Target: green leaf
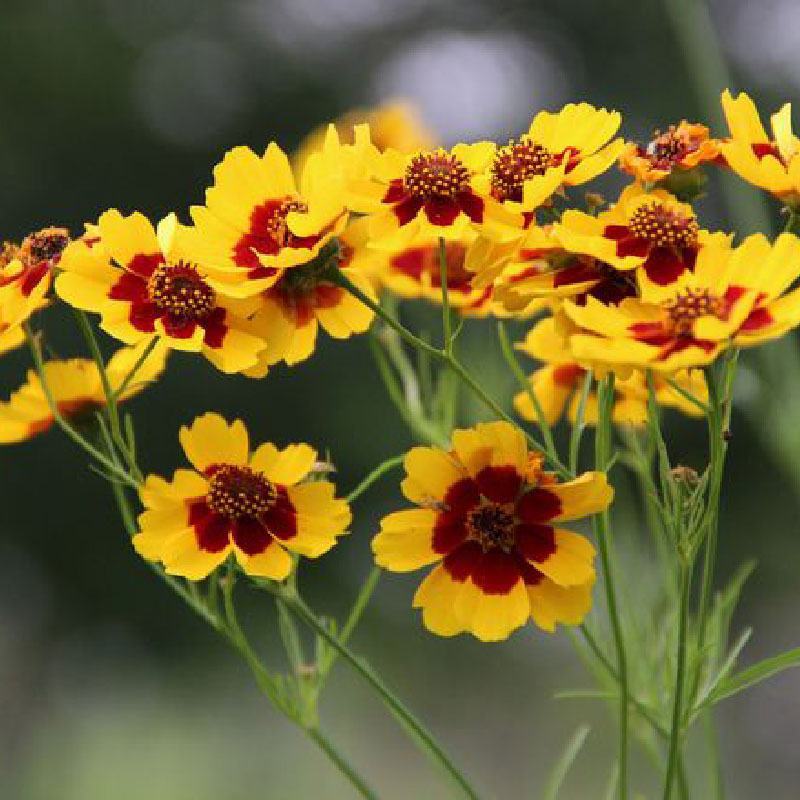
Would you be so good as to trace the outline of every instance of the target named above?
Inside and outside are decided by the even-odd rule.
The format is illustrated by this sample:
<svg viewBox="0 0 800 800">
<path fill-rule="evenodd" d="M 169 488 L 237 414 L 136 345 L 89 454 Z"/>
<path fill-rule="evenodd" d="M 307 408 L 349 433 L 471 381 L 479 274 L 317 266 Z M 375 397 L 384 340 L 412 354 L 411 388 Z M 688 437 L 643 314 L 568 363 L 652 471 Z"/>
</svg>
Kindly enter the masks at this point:
<svg viewBox="0 0 800 800">
<path fill-rule="evenodd" d="M 573 690 L 561 690 L 554 693 L 553 697 L 558 700 L 565 699 L 612 699 L 617 697 L 617 693 L 613 692 L 593 689 L 575 689 Z"/>
<path fill-rule="evenodd" d="M 722 682 L 709 696 L 703 704 L 703 706 L 713 705 L 723 700 L 749 688 L 787 669 L 800 666 L 800 648 L 796 648 L 779 655 L 765 659 Z"/>
<path fill-rule="evenodd" d="M 542 796 L 542 800 L 557 800 L 559 791 L 568 772 L 579 753 L 590 731 L 590 726 L 583 723 L 575 732 L 568 742 L 562 754 L 554 766 L 551 772 Z"/>
</svg>

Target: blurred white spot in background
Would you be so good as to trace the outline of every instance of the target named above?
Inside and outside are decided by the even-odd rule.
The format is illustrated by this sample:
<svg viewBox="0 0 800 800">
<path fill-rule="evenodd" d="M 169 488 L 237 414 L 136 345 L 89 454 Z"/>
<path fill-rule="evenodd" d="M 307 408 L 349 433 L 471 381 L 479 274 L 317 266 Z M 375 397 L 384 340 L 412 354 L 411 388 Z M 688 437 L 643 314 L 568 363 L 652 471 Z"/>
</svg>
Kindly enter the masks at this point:
<svg viewBox="0 0 800 800">
<path fill-rule="evenodd" d="M 382 31 L 415 15 L 425 5 L 424 0 L 349 0 L 332 3 L 328 0 L 245 0 L 239 10 L 245 33 L 260 43 L 267 41 L 271 47 L 277 47 L 300 63 L 328 57 L 372 30 Z"/>
<path fill-rule="evenodd" d="M 760 0 L 760 2 L 740 2 L 733 14 L 729 3 L 717 3 L 719 13 L 715 17 L 722 27 L 726 45 L 732 57 L 754 75 L 758 84 L 780 88 L 783 96 L 789 94 L 792 88 L 800 88 L 800 4 L 795 0 Z"/>
<path fill-rule="evenodd" d="M 248 94 L 243 61 L 232 48 L 215 41 L 184 35 L 164 40 L 145 50 L 134 75 L 134 101 L 149 126 L 161 137 L 177 144 L 202 147 L 225 140 L 247 103 Z"/>
<path fill-rule="evenodd" d="M 526 129 L 534 113 L 541 108 L 561 104 L 569 89 L 566 74 L 553 56 L 537 44 L 510 32 L 493 31 L 486 34 L 442 31 L 428 34 L 411 42 L 380 67 L 374 80 L 373 100 L 397 96 L 405 97 L 417 104 L 425 120 L 448 142 L 460 139 L 513 136 Z"/>
</svg>

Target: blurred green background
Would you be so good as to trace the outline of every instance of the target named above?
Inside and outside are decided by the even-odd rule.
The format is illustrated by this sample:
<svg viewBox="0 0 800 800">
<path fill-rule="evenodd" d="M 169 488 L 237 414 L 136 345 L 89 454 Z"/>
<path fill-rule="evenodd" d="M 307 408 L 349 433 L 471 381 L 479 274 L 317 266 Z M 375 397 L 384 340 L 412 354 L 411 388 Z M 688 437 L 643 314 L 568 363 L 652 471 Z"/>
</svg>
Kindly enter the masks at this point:
<svg viewBox="0 0 800 800">
<path fill-rule="evenodd" d="M 687 62 L 661 3 L 645 3 L 346 0 L 4 0 L 0 17 L 0 214 L 4 239 L 51 223 L 79 227 L 110 205 L 158 216 L 200 200 L 212 168 L 227 148 L 243 142 L 260 149 L 272 137 L 290 150 L 310 128 L 349 109 L 399 97 L 411 99 L 444 141 L 515 135 L 538 109 L 581 98 L 622 110 L 626 134 L 641 137 L 673 120 L 706 117 L 694 89 L 697 68 Z M 317 751 L 259 697 L 244 666 L 144 567 L 127 542 L 108 490 L 64 439 L 54 433 L 31 443 L 0 450 L 0 797 L 15 800 L 284 800 L 351 797 L 350 790 Z M 386 576 L 354 642 L 442 738 L 489 798 L 536 798 L 563 744 L 580 721 L 594 728 L 561 797 L 588 800 L 600 797 L 614 756 L 605 707 L 551 698 L 555 688 L 591 686 L 564 635 L 549 637 L 529 628 L 497 647 L 427 635 L 409 606 L 417 577 Z M 347 490 L 377 461 L 403 451 L 412 440 L 389 408 L 362 337 L 342 344 L 324 340 L 311 360 L 291 370 L 278 367 L 263 383 L 224 377 L 200 359 L 175 356 L 163 381 L 135 402 L 143 464 L 148 471 L 170 471 L 180 458 L 176 429 L 207 408 L 245 418 L 256 440 L 307 441 L 332 452 L 340 485 Z M 798 481 L 763 445 L 758 430 L 741 413 L 754 394 L 754 374 L 743 371 L 724 500 L 721 574 L 750 556 L 759 561 L 735 623 L 757 628 L 746 661 L 798 644 Z M 788 673 L 729 703 L 720 715 L 730 799 L 800 797 L 800 673 Z M 387 798 L 445 798 L 448 789 L 342 663 L 322 704 L 326 727 Z M 770 110 L 800 88 L 800 7 L 792 0 L 720 0 L 711 9 L 737 88 L 747 88 Z M 379 515 L 401 502 L 395 480 L 385 480 L 359 503 L 352 534 L 326 558 L 304 570 L 303 581 L 314 607 L 342 614 L 369 567 L 369 541 Z M 627 574 L 637 579 L 645 532 L 632 509 L 625 471 L 619 469 L 618 537 Z M 479 365 L 498 396 L 510 397 L 490 323 L 468 324 L 469 359 Z M 281 663 L 266 598 L 242 590 L 254 633 L 273 664 Z M 676 456 L 695 466 L 703 465 L 704 425 L 669 417 Z M 65 315 L 58 310 L 46 317 L 47 335 L 64 355 L 80 352 Z M 5 396 L 21 381 L 28 364 L 22 350 L 2 359 L 0 389 Z M 713 195 L 699 209 L 708 226 L 730 226 L 723 204 Z M 774 433 L 800 425 L 800 409 L 785 418 L 758 421 Z M 637 775 L 636 786 L 655 796 L 646 778 Z M 462 423 L 480 413 L 465 403 Z"/>
</svg>

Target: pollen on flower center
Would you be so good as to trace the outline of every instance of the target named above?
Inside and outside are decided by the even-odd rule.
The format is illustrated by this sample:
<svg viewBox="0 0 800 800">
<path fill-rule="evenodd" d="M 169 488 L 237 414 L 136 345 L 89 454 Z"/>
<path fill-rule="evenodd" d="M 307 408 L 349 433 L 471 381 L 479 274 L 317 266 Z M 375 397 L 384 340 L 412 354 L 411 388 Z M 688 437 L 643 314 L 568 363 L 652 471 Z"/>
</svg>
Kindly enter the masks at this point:
<svg viewBox="0 0 800 800">
<path fill-rule="evenodd" d="M 200 320 L 214 309 L 216 302 L 214 290 L 202 279 L 195 267 L 183 262 L 173 265 L 165 264 L 157 267 L 148 280 L 147 289 L 150 300 L 160 309 L 175 317 L 188 320 Z"/>
<path fill-rule="evenodd" d="M 687 335 L 691 333 L 692 325 L 695 320 L 704 316 L 712 316 L 721 317 L 725 310 L 725 299 L 712 294 L 708 289 L 694 289 L 688 288 L 671 300 L 665 303 L 665 307 L 669 314 L 674 332 L 679 335 Z"/>
<path fill-rule="evenodd" d="M 469 537 L 473 540 L 477 541 L 485 552 L 497 548 L 509 553 L 513 549 L 515 541 L 513 515 L 501 505 L 494 503 L 486 503 L 470 513 L 467 519 L 467 526 Z"/>
<path fill-rule="evenodd" d="M 309 207 L 300 199 L 291 197 L 287 197 L 278 205 L 273 209 L 265 223 L 266 231 L 267 235 L 275 241 L 278 246 L 282 248 L 287 245 L 291 238 L 292 234 L 287 224 L 287 218 L 290 213 L 295 212 L 306 213 Z"/>
<path fill-rule="evenodd" d="M 20 248 L 20 254 L 28 263 L 35 264 L 45 261 L 50 261 L 59 257 L 70 241 L 69 233 L 66 229 L 58 227 L 48 227 L 30 235 L 23 242 Z"/>
<path fill-rule="evenodd" d="M 548 168 L 554 165 L 555 159 L 552 153 L 545 147 L 532 141 L 529 137 L 524 136 L 517 140 L 509 140 L 507 145 L 499 148 L 491 168 L 491 183 L 493 196 L 499 200 L 522 201 L 524 182 L 536 176 L 544 174 Z"/>
<path fill-rule="evenodd" d="M 647 145 L 645 152 L 652 164 L 663 169 L 668 169 L 679 161 L 692 149 L 690 140 L 686 136 L 679 133 L 677 125 L 670 125 L 667 130 L 663 132 L 656 130 L 651 141 Z"/>
<path fill-rule="evenodd" d="M 262 475 L 245 466 L 221 465 L 212 475 L 206 501 L 211 511 L 231 519 L 257 518 L 274 504 L 277 494 L 275 486 Z"/>
<path fill-rule="evenodd" d="M 638 207 L 629 220 L 628 226 L 632 234 L 637 238 L 645 240 L 659 247 L 693 247 L 697 245 L 699 227 L 697 221 L 694 217 L 669 208 L 661 202 L 655 201 Z"/>
<path fill-rule="evenodd" d="M 469 189 L 470 174 L 465 165 L 456 157 L 440 149 L 435 151 L 415 155 L 406 169 L 404 183 L 407 190 L 413 195 L 423 200 L 435 198 L 451 198 Z"/>
</svg>

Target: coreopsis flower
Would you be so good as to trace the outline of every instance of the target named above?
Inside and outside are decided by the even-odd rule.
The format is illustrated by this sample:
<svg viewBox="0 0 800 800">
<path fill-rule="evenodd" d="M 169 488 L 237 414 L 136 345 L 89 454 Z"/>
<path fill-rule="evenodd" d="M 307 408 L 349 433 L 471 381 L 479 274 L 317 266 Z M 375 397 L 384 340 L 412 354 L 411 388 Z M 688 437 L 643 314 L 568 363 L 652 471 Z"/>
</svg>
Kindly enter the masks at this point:
<svg viewBox="0 0 800 800">
<path fill-rule="evenodd" d="M 336 120 L 334 125 L 343 144 L 354 144 L 352 133 L 359 125 L 368 125 L 373 143 L 381 152 L 389 148 L 406 153 L 429 149 L 436 146 L 435 137 L 422 121 L 418 109 L 412 104 L 403 100 L 394 100 L 373 108 L 357 109 L 349 111 Z M 305 137 L 299 146 L 293 160 L 300 171 L 310 156 L 322 147 L 328 132 L 328 124 L 314 130 Z"/>
<path fill-rule="evenodd" d="M 386 515 L 372 544 L 377 564 L 391 571 L 406 572 L 437 564 L 419 586 L 413 605 L 422 609 L 423 621 L 428 630 L 445 637 L 468 631 L 483 641 L 502 640 L 531 618 L 543 629 L 553 631 L 557 623 L 579 624 L 591 606 L 591 589 L 595 579 L 594 546 L 584 537 L 560 527 L 560 523 L 599 512 L 608 506 L 614 494 L 603 473 L 591 472 L 563 484 L 543 469 L 541 454 L 528 451 L 523 433 L 507 422 L 493 422 L 454 432 L 450 452 L 434 447 L 416 447 L 406 455 L 403 494 L 418 507 Z"/>
<path fill-rule="evenodd" d="M 131 346 L 157 333 L 171 349 L 201 353 L 222 372 L 235 373 L 253 367 L 289 335 L 288 327 L 270 342 L 265 342 L 251 332 L 247 316 L 253 311 L 254 301 L 238 299 L 227 294 L 228 286 L 200 266 L 182 234 L 183 230 L 172 214 L 159 223 L 158 230 L 139 212 L 124 217 L 117 209 L 103 214 L 87 236 L 72 242 L 63 252 L 59 265 L 60 273 L 56 280 L 56 293 L 74 307 L 100 314 L 102 330 Z"/>
<path fill-rule="evenodd" d="M 542 205 L 562 186 L 573 186 L 585 183 L 609 169 L 616 161 L 624 145 L 622 138 L 610 141 L 620 126 L 621 118 L 619 112 L 596 108 L 586 103 L 565 105 L 559 112 L 540 111 L 534 118 L 527 133 L 503 146 L 494 148 L 484 173 L 475 183 L 480 193 L 529 214 Z"/>
<path fill-rule="evenodd" d="M 338 179 L 343 173 L 345 158 L 354 148 L 341 146 L 335 130 L 330 125 L 324 148 L 308 157 L 298 183 L 295 179 L 288 157 L 273 141 L 261 156 L 245 146 L 232 149 L 214 169 L 214 185 L 206 191 L 204 206 L 193 206 L 190 211 L 194 227 L 187 232 L 187 237 L 198 264 L 210 274 L 218 276 L 233 287 L 240 296 L 251 296 L 271 287 L 279 280 L 284 270 L 311 263 L 347 223 L 347 214 L 343 202 L 343 192 Z"/>
<path fill-rule="evenodd" d="M 246 574 L 277 580 L 285 579 L 292 569 L 291 552 L 315 559 L 329 550 L 350 525 L 351 515 L 347 502 L 336 498 L 333 483 L 312 477 L 317 455 L 308 444 L 292 444 L 281 450 L 269 442 L 251 451 L 247 430 L 240 420 L 229 423 L 216 413 L 207 413 L 180 431 L 180 443 L 193 469 L 177 469 L 171 481 L 151 474 L 140 488 L 140 494 L 145 510 L 138 519 L 140 531 L 133 538 L 133 546 L 146 560 L 162 562 L 168 573 L 200 581 L 233 554 Z"/>
<path fill-rule="evenodd" d="M 26 319 L 46 304 L 46 298 L 52 282 L 53 270 L 60 260 L 61 254 L 70 241 L 69 231 L 59 227 L 48 227 L 27 236 L 19 246 L 9 242 L 4 244 L 0 253 L 0 305 L 9 318 Z"/>
<path fill-rule="evenodd" d="M 554 317 L 548 317 L 535 325 L 517 349 L 544 364 L 530 376 L 530 388 L 537 400 L 547 423 L 553 425 L 567 412 L 569 419 L 575 422 L 587 373 L 587 368 L 577 362 L 568 346 L 567 338 L 560 333 Z M 616 380 L 612 418 L 615 423 L 639 426 L 646 424 L 648 416 L 648 386 L 642 371 L 633 371 L 630 375 Z M 663 378 L 656 376 L 654 383 L 657 403 L 674 408 L 690 416 L 697 416 L 702 413 L 698 407 L 679 393 Z M 702 401 L 707 399 L 707 389 L 701 372 L 683 370 L 670 377 L 680 386 Z M 517 413 L 527 421 L 538 422 L 538 415 L 528 391 L 523 391 L 514 396 L 513 402 Z M 596 391 L 591 391 L 587 396 L 583 412 L 583 421 L 588 424 L 596 424 L 598 416 L 598 401 Z"/>
<path fill-rule="evenodd" d="M 405 241 L 421 236 L 459 240 L 471 226 L 487 224 L 490 216 L 498 225 L 505 224 L 515 226 L 521 223 L 521 217 L 504 211 L 498 203 L 478 195 L 472 185 L 476 177 L 486 166 L 491 156 L 493 145 L 487 141 L 473 144 L 458 144 L 451 149 L 422 150 L 408 155 L 392 148 L 381 152 L 375 147 L 364 149 L 364 176 L 348 180 L 348 205 L 351 210 L 371 216 L 370 234 L 374 241 L 394 236 Z"/>
<path fill-rule="evenodd" d="M 639 294 L 635 273 L 630 270 L 621 270 L 588 254 L 567 252 L 553 233 L 553 227 L 530 226 L 527 231 L 518 251 L 507 261 L 495 283 L 494 298 L 510 312 L 525 310 L 545 299 L 572 298 L 577 302 L 583 302 L 590 296 L 611 304 Z"/>
<path fill-rule="evenodd" d="M 709 241 L 728 241 L 729 237 L 721 233 L 710 233 L 700 227 L 692 207 L 677 200 L 674 196 L 663 190 L 647 191 L 637 184 L 626 187 L 613 207 L 595 217 L 577 210 L 567 210 L 554 229 L 554 235 L 568 252 L 591 256 L 599 262 L 619 270 L 637 270 L 637 279 L 640 287 L 647 285 L 651 291 L 659 287 L 671 287 L 680 277 L 694 269 L 698 253 Z"/>
<path fill-rule="evenodd" d="M 710 363 L 729 346 L 748 347 L 779 337 L 800 323 L 800 290 L 790 288 L 800 275 L 800 241 L 792 234 L 782 234 L 772 246 L 761 233 L 749 237 L 734 250 L 719 246 L 708 246 L 700 251 L 694 273 L 687 273 L 674 288 L 672 296 L 665 299 L 660 291 L 652 296 L 645 291 L 640 299 L 623 300 L 618 306 L 608 306 L 590 298 L 583 307 L 565 300 L 563 311 L 582 331 L 570 336 L 569 347 L 577 361 L 596 364 L 646 368 L 669 373 Z"/>
<path fill-rule="evenodd" d="M 795 206 L 800 202 L 800 140 L 793 134 L 791 119 L 791 103 L 786 103 L 770 119 L 772 136 L 768 134 L 762 123 L 757 109 L 752 99 L 743 92 L 734 98 L 726 89 L 722 94 L 722 105 L 730 133 L 730 138 L 721 140 L 719 147 L 721 154 L 728 166 L 744 180 L 771 193 L 785 203 Z"/>
<path fill-rule="evenodd" d="M 656 131 L 650 141 L 644 146 L 634 142 L 627 143 L 620 157 L 620 168 L 642 183 L 660 183 L 675 173 L 685 173 L 705 163 L 716 161 L 719 156 L 718 142 L 710 137 L 708 126 L 683 120 L 678 124 L 669 126 L 666 131 Z"/>
<path fill-rule="evenodd" d="M 45 380 L 61 415 L 76 422 L 89 418 L 105 406 L 106 400 L 100 375 L 96 363 L 90 359 L 75 358 L 63 360 L 49 360 L 44 365 Z M 55 421 L 38 374 L 30 369 L 26 382 L 4 402 L 0 402 L 0 443 L 4 444 L 20 442 L 34 437 L 49 430 Z M 105 367 L 112 391 L 123 390 L 117 397 L 117 402 L 124 402 L 140 392 L 159 377 L 164 370 L 168 349 L 159 343 L 124 387 L 126 380 L 149 343 L 144 341 L 134 347 L 123 347 L 114 354 Z"/>
</svg>

